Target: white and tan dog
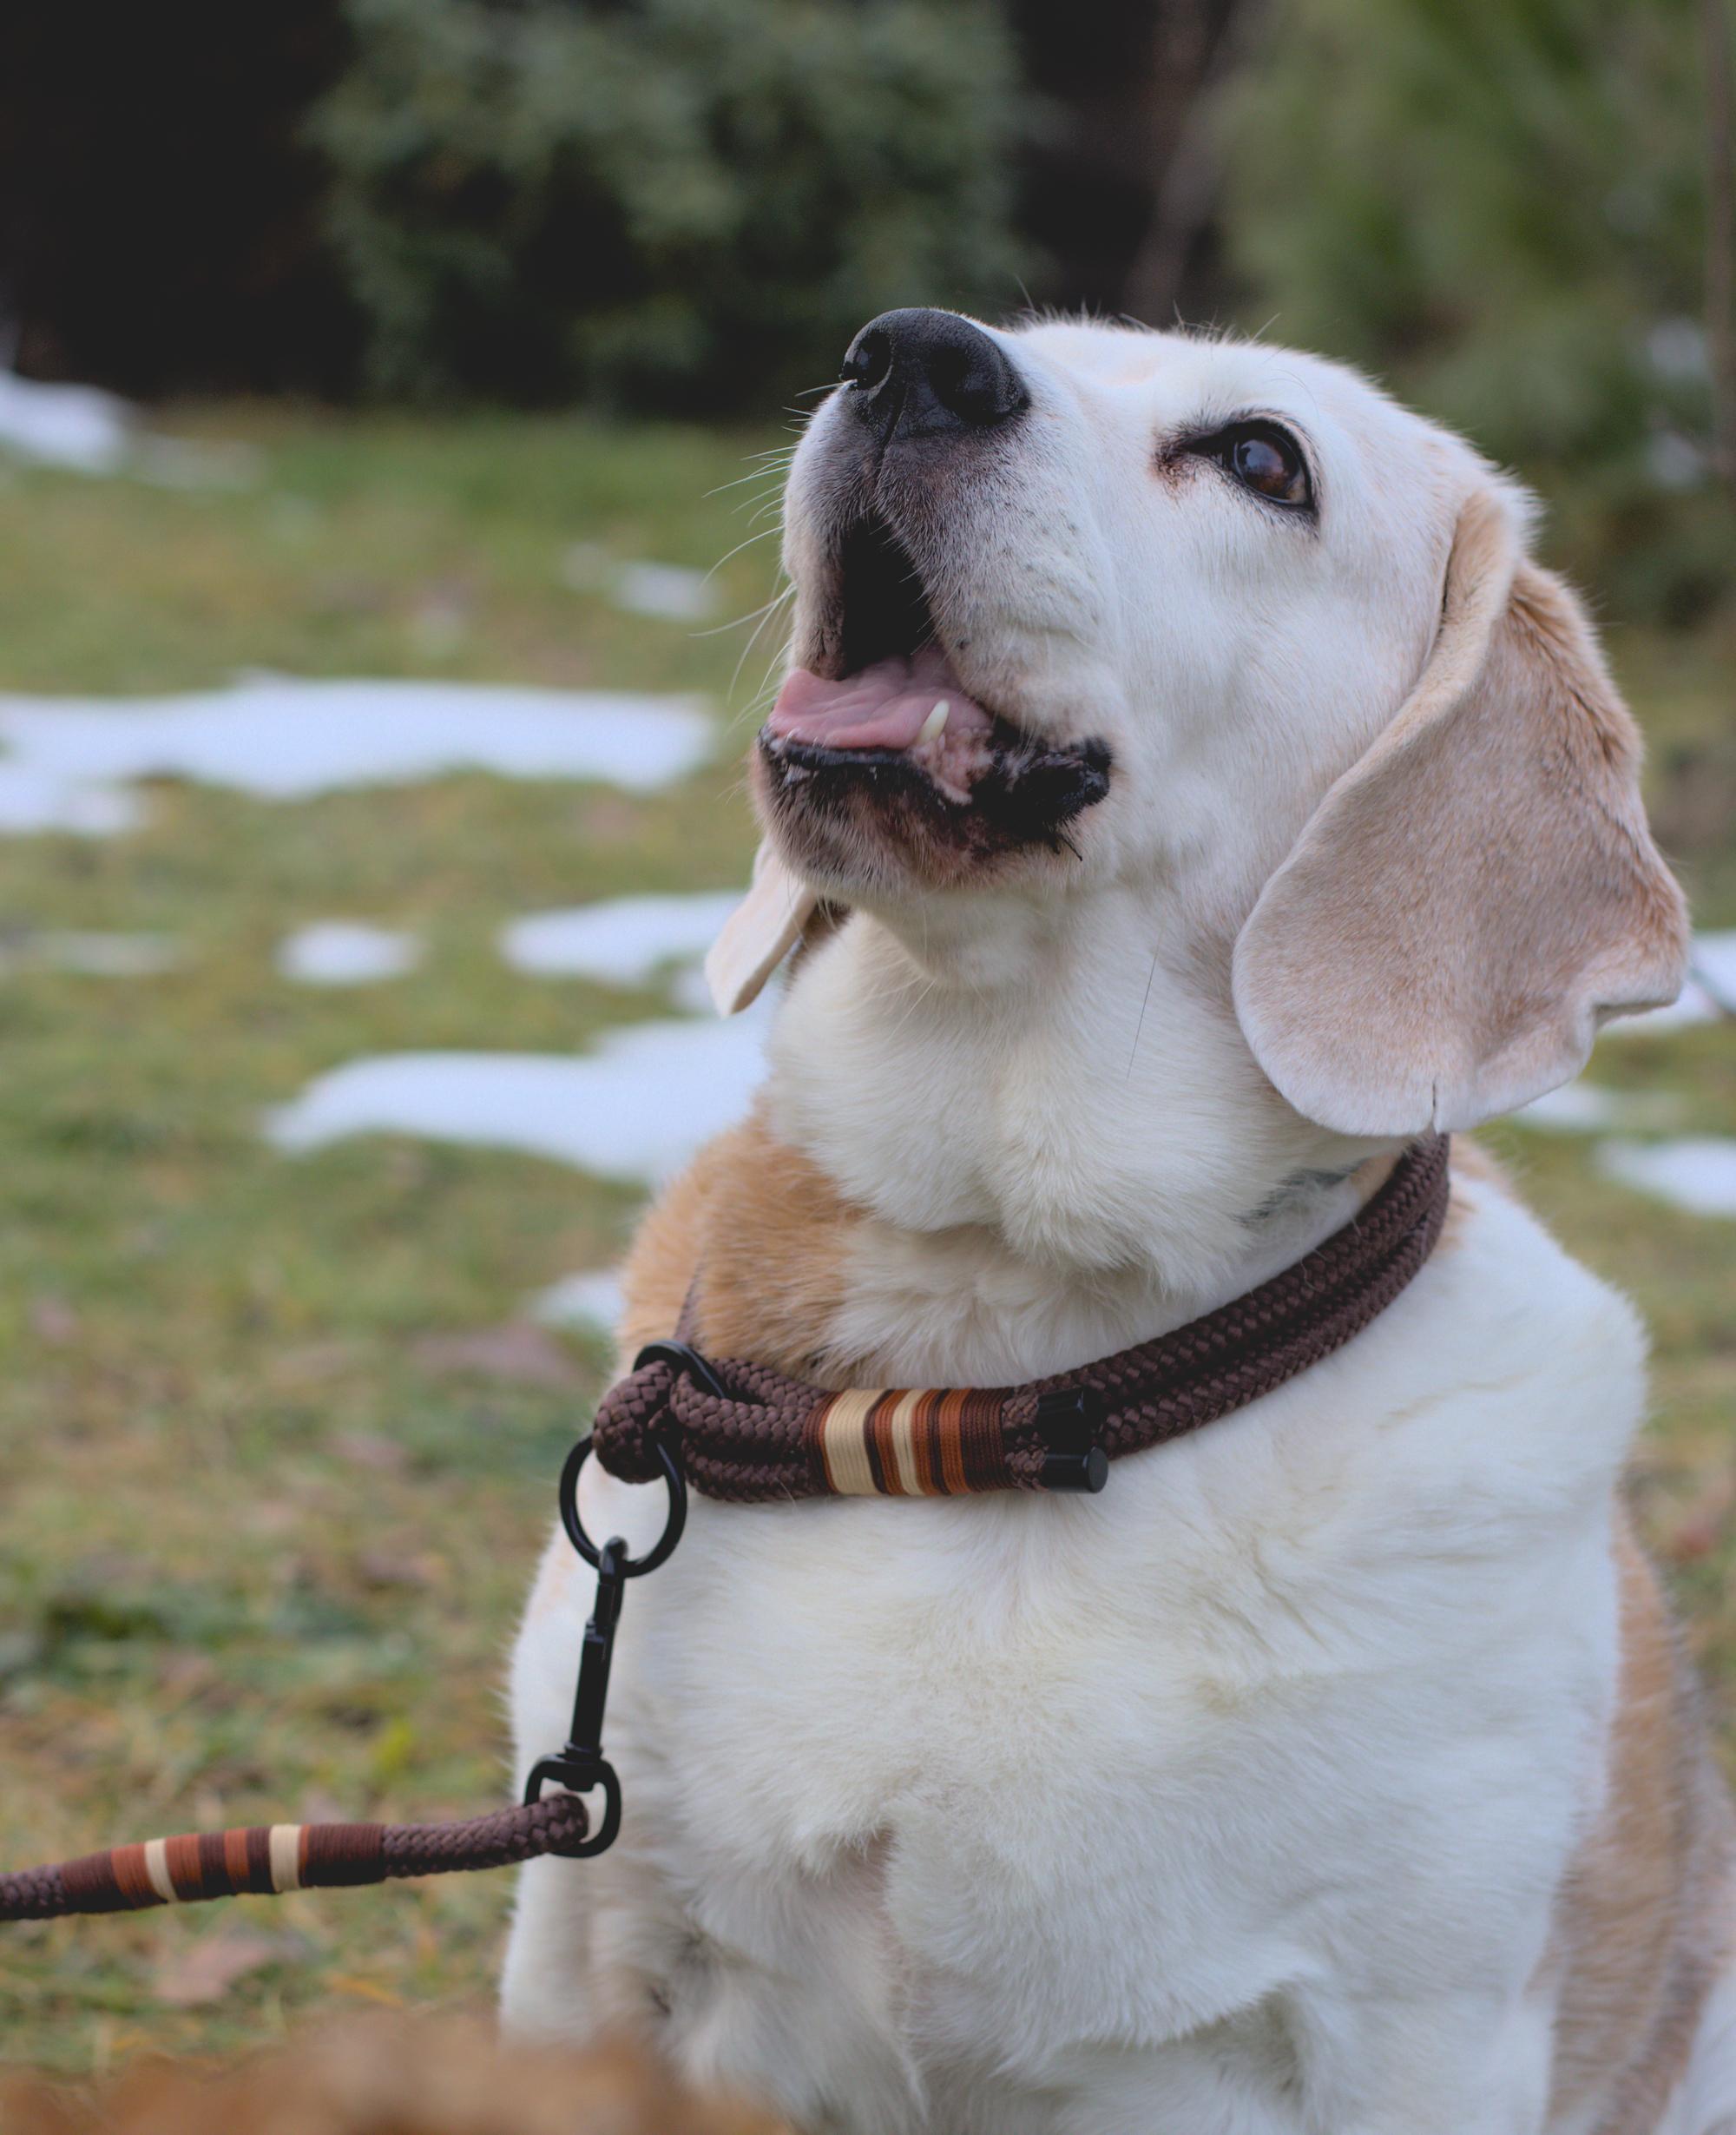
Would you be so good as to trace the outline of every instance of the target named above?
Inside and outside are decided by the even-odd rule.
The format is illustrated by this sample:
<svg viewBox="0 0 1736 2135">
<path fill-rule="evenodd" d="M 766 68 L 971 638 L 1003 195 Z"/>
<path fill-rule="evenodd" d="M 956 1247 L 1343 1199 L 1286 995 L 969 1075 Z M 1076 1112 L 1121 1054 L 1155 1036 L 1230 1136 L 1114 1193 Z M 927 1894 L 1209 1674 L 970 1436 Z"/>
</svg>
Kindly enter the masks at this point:
<svg viewBox="0 0 1736 2135">
<path fill-rule="evenodd" d="M 1620 1474 L 1644 1405 L 1642 1337 L 1625 1301 L 1574 1263 L 1462 1141 L 1444 1240 L 1409 1290 L 1337 1355 L 1197 1435 L 1116 1463 L 1104 1494 L 697 1506 L 681 1550 L 630 1597 L 608 1724 L 629 1810 L 611 1856 L 526 1869 L 505 1976 L 510 2022 L 559 2037 L 636 2024 L 691 2078 L 766 2097 L 806 2129 L 895 2135 L 1729 2135 L 1736 2127 L 1736 1882 L 1731 1829 L 1657 1589 L 1621 1508 Z M 744 993 L 822 899 L 778 1018 L 759 1109 L 665 1195 L 634 1255 L 625 1350 L 670 1332 L 692 1282 L 702 1345 L 840 1386 L 1003 1385 L 1079 1365 L 1180 1323 L 1264 1280 L 1343 1224 L 1410 1137 L 1473 1125 L 1571 1077 L 1605 1017 L 1672 998 L 1682 973 L 1684 913 L 1643 823 L 1634 735 L 1573 596 L 1526 557 L 1527 501 L 1470 450 L 1332 364 L 1268 347 L 1073 323 L 994 332 L 935 312 L 893 313 L 865 331 L 799 450 L 787 492 L 793 668 L 756 753 L 773 860 L 727 961 Z M 557 1535 L 532 1595 L 514 1670 L 517 1737 L 525 1761 L 562 1740 L 589 1579 Z M 588 1519 L 641 1542 L 663 1504 L 592 1468 Z"/>
</svg>

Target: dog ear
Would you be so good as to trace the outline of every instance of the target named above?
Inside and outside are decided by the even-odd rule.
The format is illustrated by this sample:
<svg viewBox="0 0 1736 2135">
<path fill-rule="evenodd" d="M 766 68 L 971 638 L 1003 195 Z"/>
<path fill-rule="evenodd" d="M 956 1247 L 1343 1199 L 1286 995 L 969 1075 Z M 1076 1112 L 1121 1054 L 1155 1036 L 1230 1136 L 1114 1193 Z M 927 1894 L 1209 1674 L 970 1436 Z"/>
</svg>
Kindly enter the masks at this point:
<svg viewBox="0 0 1736 2135">
<path fill-rule="evenodd" d="M 1347 1135 L 1384 1136 L 1462 1129 L 1529 1101 L 1577 1072 L 1607 1018 L 1672 1001 L 1683 981 L 1688 939 L 1683 899 L 1650 838 L 1639 792 L 1640 736 L 1614 687 L 1580 604 L 1563 584 L 1522 557 L 1501 498 L 1487 490 L 1467 501 L 1457 526 L 1437 643 L 1415 690 L 1373 746 L 1329 791 L 1240 931 L 1233 963 L 1236 1013 L 1262 1070 L 1303 1115 Z"/>
<path fill-rule="evenodd" d="M 757 850 L 750 889 L 719 933 L 705 959 L 704 974 L 719 1013 L 731 1016 L 749 1005 L 758 996 L 773 972 L 795 945 L 819 903 L 814 894 L 779 859 L 768 839 Z"/>
</svg>

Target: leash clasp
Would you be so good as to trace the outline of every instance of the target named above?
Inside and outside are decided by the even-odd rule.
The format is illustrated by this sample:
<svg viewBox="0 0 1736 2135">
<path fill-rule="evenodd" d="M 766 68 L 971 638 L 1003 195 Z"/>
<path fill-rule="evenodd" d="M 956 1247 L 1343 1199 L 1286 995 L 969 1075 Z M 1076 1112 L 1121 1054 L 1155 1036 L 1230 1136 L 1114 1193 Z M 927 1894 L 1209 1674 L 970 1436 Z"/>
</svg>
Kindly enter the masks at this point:
<svg viewBox="0 0 1736 2135">
<path fill-rule="evenodd" d="M 664 1531 L 652 1548 L 637 1558 L 629 1556 L 626 1541 L 617 1535 L 598 1546 L 585 1530 L 577 1503 L 578 1479 L 593 1446 L 588 1436 L 575 1446 L 562 1468 L 559 1493 L 562 1525 L 575 1550 L 598 1573 L 592 1611 L 584 1629 L 569 1739 L 560 1752 L 539 1759 L 529 1774 L 523 1800 L 528 1805 L 540 1799 L 545 1785 L 556 1784 L 581 1796 L 600 1788 L 605 1799 L 598 1827 L 581 1842 L 560 1849 L 565 1857 L 587 1858 L 607 1850 L 619 1833 L 623 1795 L 617 1773 L 602 1753 L 602 1740 L 615 1642 L 627 1580 L 658 1568 L 674 1551 L 684 1529 L 687 1502 L 686 1479 L 674 1452 L 660 1439 L 655 1448 L 670 1498 Z"/>
<path fill-rule="evenodd" d="M 597 1557 L 598 1580 L 592 1613 L 584 1629 L 569 1736 L 562 1752 L 540 1759 L 530 1773 L 524 1798 L 528 1804 L 540 1798 L 544 1785 L 554 1782 L 580 1795 L 601 1787 L 604 1795 L 603 1814 L 595 1831 L 566 1851 L 573 1857 L 584 1857 L 605 1851 L 618 1833 L 622 1796 L 618 1776 L 602 1753 L 602 1733 L 615 1634 L 629 1559 L 624 1540 L 617 1536 L 604 1544 Z"/>
</svg>

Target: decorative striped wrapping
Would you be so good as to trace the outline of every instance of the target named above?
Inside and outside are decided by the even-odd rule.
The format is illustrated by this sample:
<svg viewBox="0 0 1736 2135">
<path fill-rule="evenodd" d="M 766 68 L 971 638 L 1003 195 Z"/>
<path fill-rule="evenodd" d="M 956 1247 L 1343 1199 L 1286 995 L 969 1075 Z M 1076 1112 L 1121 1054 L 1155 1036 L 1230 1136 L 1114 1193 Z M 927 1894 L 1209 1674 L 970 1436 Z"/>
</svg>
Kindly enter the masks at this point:
<svg viewBox="0 0 1736 2135">
<path fill-rule="evenodd" d="M 954 1495 L 1010 1486 L 1003 1427 L 1004 1389 L 845 1390 L 821 1400 L 805 1420 L 804 1438 L 816 1484 L 828 1493 L 844 1495 Z"/>
<path fill-rule="evenodd" d="M 280 1824 L 154 1839 L 92 1854 L 66 1863 L 62 1873 L 71 1911 L 118 1911 L 247 1894 L 271 1894 L 317 1887 L 360 1884 L 385 1880 L 383 1824 L 335 1823 L 314 1825 Z"/>
</svg>

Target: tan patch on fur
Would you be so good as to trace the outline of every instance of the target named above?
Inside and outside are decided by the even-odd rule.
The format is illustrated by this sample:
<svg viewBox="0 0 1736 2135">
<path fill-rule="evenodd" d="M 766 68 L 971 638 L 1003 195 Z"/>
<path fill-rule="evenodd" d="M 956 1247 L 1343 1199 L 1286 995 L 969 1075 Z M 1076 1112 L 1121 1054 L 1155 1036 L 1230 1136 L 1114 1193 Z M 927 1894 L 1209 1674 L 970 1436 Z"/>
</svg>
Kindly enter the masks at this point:
<svg viewBox="0 0 1736 2135">
<path fill-rule="evenodd" d="M 0 2081 L 0 2118 L 9 2135 L 789 2135 L 781 2125 L 744 2105 L 702 2099 L 677 2084 L 639 2048 L 617 2041 L 582 2053 L 500 2046 L 484 2022 L 447 2017 L 426 2025 L 368 2022 L 312 2026 L 289 2048 L 219 2072 L 161 2063 L 141 2065 L 93 2094 L 61 2091 L 28 2075 Z"/>
<path fill-rule="evenodd" d="M 1450 1167 L 1454 1173 L 1492 1188 L 1515 1202 L 1520 1199 L 1509 1172 L 1487 1148 L 1470 1136 L 1461 1134 L 1453 1139 Z"/>
<path fill-rule="evenodd" d="M 625 1269 L 624 1361 L 647 1341 L 670 1337 L 697 1275 L 696 1315 L 705 1344 L 720 1356 L 749 1358 L 796 1375 L 825 1381 L 829 1361 L 819 1346 L 844 1301 L 845 1248 L 852 1232 L 864 1219 L 812 1163 L 773 1135 L 760 1114 L 713 1142 L 661 1197 L 642 1223 Z"/>
<path fill-rule="evenodd" d="M 1460 1179 L 1475 1182 L 1516 1201 L 1519 1197 L 1508 1172 L 1489 1151 L 1466 1134 L 1459 1134 L 1452 1139 L 1450 1164 L 1452 1189 L 1437 1253 L 1450 1253 L 1463 1242 L 1475 1209 L 1458 1188 Z"/>
<path fill-rule="evenodd" d="M 1711 1766 L 1693 1684 L 1653 1568 L 1636 1543 L 1626 1509 L 1618 1510 L 1614 1539 L 1621 1598 L 1621 1662 L 1604 1808 L 1577 1853 L 1561 1894 L 1549 1960 L 1562 1976 L 1553 2113 L 1605 2100 L 1596 2135 L 1639 2135 L 1654 2125 L 1685 2067 L 1706 1990 L 1728 1955 L 1736 1914 L 1736 1863 L 1730 1807 Z"/>
</svg>

